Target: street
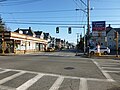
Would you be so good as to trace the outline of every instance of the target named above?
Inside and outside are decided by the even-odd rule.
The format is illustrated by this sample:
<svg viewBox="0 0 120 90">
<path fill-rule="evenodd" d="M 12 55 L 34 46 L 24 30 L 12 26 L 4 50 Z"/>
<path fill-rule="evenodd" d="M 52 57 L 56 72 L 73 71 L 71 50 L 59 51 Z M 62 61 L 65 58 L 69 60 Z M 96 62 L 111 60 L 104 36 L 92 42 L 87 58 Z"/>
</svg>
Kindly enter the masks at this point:
<svg viewBox="0 0 120 90">
<path fill-rule="evenodd" d="M 120 60 L 106 59 L 100 59 L 84 58 L 80 56 L 75 56 L 75 52 L 74 51 L 70 51 L 66 50 L 68 51 L 48 52 L 42 52 L 34 54 L 19 55 L 13 56 L 0 56 L 0 90 L 120 90 Z"/>
</svg>

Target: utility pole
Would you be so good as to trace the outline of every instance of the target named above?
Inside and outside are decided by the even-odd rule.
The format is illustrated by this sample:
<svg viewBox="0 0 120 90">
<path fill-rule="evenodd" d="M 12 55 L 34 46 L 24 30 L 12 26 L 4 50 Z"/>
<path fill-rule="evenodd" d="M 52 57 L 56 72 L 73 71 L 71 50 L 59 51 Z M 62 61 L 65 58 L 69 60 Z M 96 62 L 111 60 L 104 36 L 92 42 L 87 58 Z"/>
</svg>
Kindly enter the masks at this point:
<svg viewBox="0 0 120 90">
<path fill-rule="evenodd" d="M 88 41 L 87 39 L 87 45 L 89 45 L 89 41 L 90 31 L 90 0 L 87 0 L 87 37 Z"/>
<path fill-rule="evenodd" d="M 119 35 L 117 31 L 116 34 L 116 57 L 119 57 L 118 52 L 118 41 Z"/>
<path fill-rule="evenodd" d="M 85 43 L 86 45 L 85 40 L 85 36 L 86 38 L 85 31 L 85 25 L 84 28 L 84 56 L 85 54 L 86 48 Z"/>
<path fill-rule="evenodd" d="M 79 33 L 75 33 L 77 34 L 77 45 L 79 42 Z"/>
</svg>

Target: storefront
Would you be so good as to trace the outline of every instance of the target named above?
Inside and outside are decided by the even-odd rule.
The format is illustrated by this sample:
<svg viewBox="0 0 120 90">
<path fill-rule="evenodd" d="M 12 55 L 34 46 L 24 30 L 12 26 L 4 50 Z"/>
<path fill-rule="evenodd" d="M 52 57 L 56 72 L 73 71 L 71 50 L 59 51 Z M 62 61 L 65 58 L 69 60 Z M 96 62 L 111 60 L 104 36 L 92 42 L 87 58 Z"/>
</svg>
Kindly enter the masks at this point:
<svg viewBox="0 0 120 90">
<path fill-rule="evenodd" d="M 4 51 L 2 49 L 4 48 L 5 53 L 24 53 L 28 52 L 43 51 L 44 50 L 44 46 L 46 46 L 47 42 L 47 41 L 42 39 L 33 37 L 28 35 L 21 34 L 14 32 L 9 31 L 5 31 L 3 35 L 3 32 L 0 33 L 0 40 L 1 44 L 0 42 L 1 49 L 0 52 Z M 4 41 L 4 46 L 3 44 Z"/>
</svg>

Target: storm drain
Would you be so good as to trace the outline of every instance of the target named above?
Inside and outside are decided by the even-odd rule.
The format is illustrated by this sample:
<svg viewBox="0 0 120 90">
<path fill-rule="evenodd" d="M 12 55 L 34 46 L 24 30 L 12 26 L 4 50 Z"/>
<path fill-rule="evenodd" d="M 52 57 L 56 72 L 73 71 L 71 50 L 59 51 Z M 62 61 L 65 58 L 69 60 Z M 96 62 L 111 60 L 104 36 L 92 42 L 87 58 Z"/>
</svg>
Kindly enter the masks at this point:
<svg viewBox="0 0 120 90">
<path fill-rule="evenodd" d="M 72 70 L 76 68 L 72 67 L 65 67 L 64 69 L 68 70 Z"/>
</svg>

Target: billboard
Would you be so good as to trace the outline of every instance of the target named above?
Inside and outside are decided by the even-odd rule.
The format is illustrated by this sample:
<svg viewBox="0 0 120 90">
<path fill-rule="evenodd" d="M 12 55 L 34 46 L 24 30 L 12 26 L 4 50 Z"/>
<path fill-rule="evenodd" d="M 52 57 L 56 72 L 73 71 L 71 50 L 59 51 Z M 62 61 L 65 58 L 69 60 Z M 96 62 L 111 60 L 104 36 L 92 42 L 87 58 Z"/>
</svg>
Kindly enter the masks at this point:
<svg viewBox="0 0 120 90">
<path fill-rule="evenodd" d="M 106 30 L 106 26 L 105 21 L 93 21 L 92 24 L 92 31 L 101 31 Z"/>
<path fill-rule="evenodd" d="M 92 36 L 97 37 L 105 37 L 106 35 L 106 31 L 93 31 L 92 34 Z"/>
</svg>

